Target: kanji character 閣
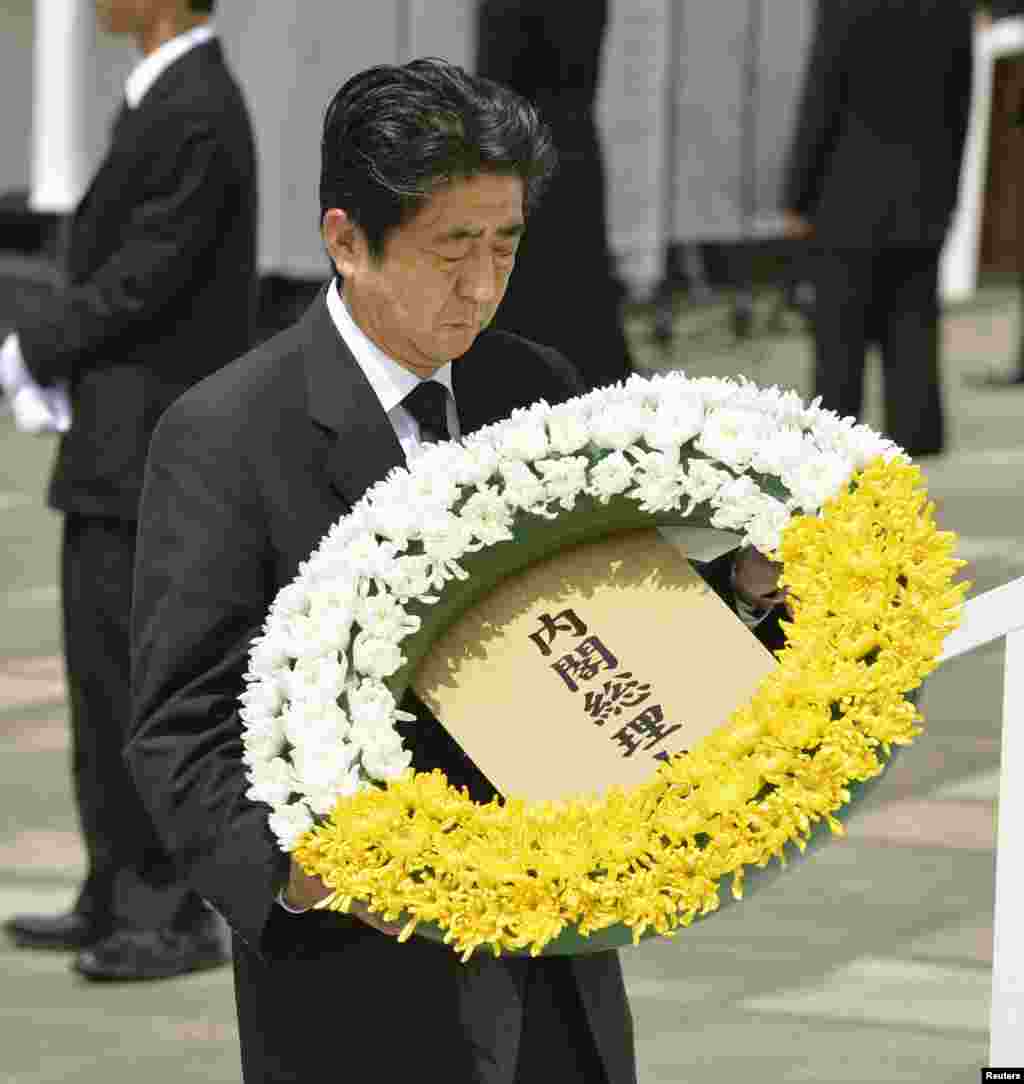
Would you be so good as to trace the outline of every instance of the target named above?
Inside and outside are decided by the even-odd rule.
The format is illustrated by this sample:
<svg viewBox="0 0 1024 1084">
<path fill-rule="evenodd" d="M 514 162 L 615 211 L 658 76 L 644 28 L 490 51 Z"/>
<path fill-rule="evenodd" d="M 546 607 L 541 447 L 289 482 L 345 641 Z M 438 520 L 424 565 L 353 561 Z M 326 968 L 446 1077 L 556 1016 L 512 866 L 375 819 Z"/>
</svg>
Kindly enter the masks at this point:
<svg viewBox="0 0 1024 1084">
<path fill-rule="evenodd" d="M 618 660 L 605 646 L 597 636 L 590 636 L 579 644 L 573 652 L 562 657 L 550 665 L 563 680 L 572 692 L 578 691 L 579 686 L 577 681 L 590 681 L 603 667 L 614 670 L 618 665 Z"/>
</svg>

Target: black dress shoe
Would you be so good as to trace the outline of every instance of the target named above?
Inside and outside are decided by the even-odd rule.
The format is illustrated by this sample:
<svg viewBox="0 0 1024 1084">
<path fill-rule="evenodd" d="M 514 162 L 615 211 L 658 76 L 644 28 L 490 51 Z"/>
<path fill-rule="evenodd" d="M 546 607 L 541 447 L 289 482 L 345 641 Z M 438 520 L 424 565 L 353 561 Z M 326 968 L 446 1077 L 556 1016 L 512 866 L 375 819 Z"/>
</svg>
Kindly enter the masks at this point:
<svg viewBox="0 0 1024 1084">
<path fill-rule="evenodd" d="M 16 915 L 3 922 L 3 930 L 18 947 L 64 950 L 78 950 L 97 942 L 110 934 L 110 925 L 80 912 L 73 911 L 56 915 Z"/>
<path fill-rule="evenodd" d="M 72 964 L 72 969 L 90 980 L 123 981 L 167 978 L 226 964 L 230 959 L 219 919 L 211 915 L 192 928 L 184 930 L 165 928 L 141 930 L 124 929 L 116 931 L 104 940 L 80 952 Z"/>
</svg>

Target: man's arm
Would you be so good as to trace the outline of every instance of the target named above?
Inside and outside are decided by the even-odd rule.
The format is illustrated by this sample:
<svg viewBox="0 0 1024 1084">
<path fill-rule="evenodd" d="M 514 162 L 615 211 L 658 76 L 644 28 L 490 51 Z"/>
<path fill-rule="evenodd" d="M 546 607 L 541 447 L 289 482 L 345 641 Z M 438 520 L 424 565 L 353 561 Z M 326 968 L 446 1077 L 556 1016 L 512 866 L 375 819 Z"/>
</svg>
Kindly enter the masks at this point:
<svg viewBox="0 0 1024 1084">
<path fill-rule="evenodd" d="M 265 619 L 271 589 L 266 528 L 239 427 L 226 406 L 214 412 L 193 394 L 169 409 L 158 426 L 151 443 L 140 513 L 132 618 L 133 719 L 124 757 L 161 836 L 192 886 L 212 904 L 247 943 L 257 950 L 276 894 L 287 878 L 289 863 L 267 827 L 268 807 L 245 798 L 247 786 L 238 703 L 251 640 Z"/>
<path fill-rule="evenodd" d="M 73 378 L 78 369 L 109 360 L 120 351 L 111 349 L 122 336 L 152 319 L 193 283 L 207 261 L 216 259 L 215 244 L 219 218 L 230 210 L 233 173 L 221 140 L 207 119 L 173 111 L 142 132 L 134 158 L 139 170 L 126 180 L 125 200 L 133 205 L 116 251 L 87 281 L 59 290 L 41 313 L 17 328 L 23 357 L 36 382 L 44 386 Z"/>
<path fill-rule="evenodd" d="M 845 77 L 840 55 L 843 34 L 843 5 L 827 0 L 819 0 L 812 41 L 797 118 L 795 133 L 787 162 L 783 190 L 783 209 L 800 219 L 812 214 L 820 194 L 820 188 L 841 119 L 842 94 Z"/>
</svg>

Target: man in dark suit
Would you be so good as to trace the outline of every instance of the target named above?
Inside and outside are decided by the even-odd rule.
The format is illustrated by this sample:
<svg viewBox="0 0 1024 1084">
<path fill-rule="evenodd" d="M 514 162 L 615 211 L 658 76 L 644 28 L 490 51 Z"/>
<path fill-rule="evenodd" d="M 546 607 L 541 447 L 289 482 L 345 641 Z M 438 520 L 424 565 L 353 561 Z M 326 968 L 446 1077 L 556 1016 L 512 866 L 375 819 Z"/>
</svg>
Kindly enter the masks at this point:
<svg viewBox="0 0 1024 1084">
<path fill-rule="evenodd" d="M 536 105 L 552 132 L 559 156 L 559 169 L 518 254 L 516 267 L 495 326 L 556 347 L 571 358 L 590 387 L 604 386 L 628 377 L 634 367 L 623 327 L 620 293 L 608 240 L 606 173 L 595 111 L 608 13 L 608 0 L 592 0 L 580 5 L 551 3 L 546 0 L 480 0 L 477 24 L 477 74 L 507 85 Z"/>
<path fill-rule="evenodd" d="M 815 296 L 815 394 L 823 396 L 823 405 L 845 416 L 861 413 L 866 349 L 872 340 L 880 345 L 884 367 L 887 434 L 914 456 L 937 454 L 946 444 L 938 358 L 938 274 L 940 251 L 955 207 L 971 92 L 973 3 L 964 0 L 821 0 L 795 135 L 786 174 L 783 197 L 790 236 L 812 240 Z"/>
<path fill-rule="evenodd" d="M 153 436 L 143 497 L 133 616 L 134 724 L 125 755 L 160 829 L 196 889 L 224 915 L 232 931 L 243 1069 L 246 1083 L 318 1080 L 326 1071 L 398 1081 L 428 1069 L 447 1081 L 632 1083 L 636 1079 L 631 1019 L 617 953 L 546 959 L 476 957 L 464 966 L 450 948 L 417 936 L 397 944 L 396 928 L 357 905 L 353 916 L 309 910 L 329 890 L 282 854 L 267 825 L 269 808 L 248 798 L 239 705 L 250 649 L 271 604 L 328 530 L 376 483 L 427 440 L 464 435 L 542 397 L 555 404 L 583 390 L 578 375 L 558 351 L 489 327 L 504 293 L 520 237 L 555 160 L 550 138 L 531 105 L 508 90 L 436 60 L 373 69 L 348 80 L 327 109 L 322 143 L 321 232 L 337 276 L 298 323 L 192 389 L 167 411 Z M 399 726 L 416 771 L 439 769 L 481 803 L 496 795 L 490 783 L 414 695 L 402 703 L 419 721 Z"/>
<path fill-rule="evenodd" d="M 210 25 L 211 0 L 105 0 L 96 7 L 101 22 L 112 32 L 133 35 L 145 56 L 129 78 L 108 153 L 69 225 L 67 287 L 22 322 L 4 352 L 21 356 L 21 384 L 55 394 L 67 387 L 72 424 L 61 441 L 48 493 L 50 506 L 64 513 L 62 560 L 63 631 L 73 739 L 73 777 L 88 861 L 88 874 L 70 915 L 16 917 L 4 923 L 9 934 L 22 946 L 79 949 L 76 970 L 97 980 L 157 978 L 227 961 L 219 923 L 181 878 L 158 836 L 122 759 L 130 709 L 129 620 L 138 507 L 149 439 L 161 413 L 185 389 L 251 347 L 255 313 L 256 169 L 252 131 L 246 107 Z"/>
</svg>

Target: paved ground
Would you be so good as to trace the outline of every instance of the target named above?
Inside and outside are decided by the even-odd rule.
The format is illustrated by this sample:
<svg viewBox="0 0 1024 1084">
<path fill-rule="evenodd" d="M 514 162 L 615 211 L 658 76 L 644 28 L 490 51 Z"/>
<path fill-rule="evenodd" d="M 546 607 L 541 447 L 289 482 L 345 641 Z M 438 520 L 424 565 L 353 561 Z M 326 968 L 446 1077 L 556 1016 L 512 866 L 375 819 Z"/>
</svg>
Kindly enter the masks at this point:
<svg viewBox="0 0 1024 1084">
<path fill-rule="evenodd" d="M 998 782 L 1002 655 L 998 644 L 945 666 L 926 683 L 923 700 L 928 732 L 902 757 L 849 834 L 765 891 L 667 943 L 648 943 L 622 953 L 636 1018 L 642 1084 L 745 1080 L 831 1084 L 972 1083 L 987 1060 L 991 963 L 995 811 Z M 0 913 L 63 908 L 71 902 L 83 864 L 67 775 L 66 715 L 60 666 L 55 575 L 59 520 L 42 507 L 41 494 L 53 447 L 48 439 L 21 437 L 0 417 L 0 599 L 0 794 Z M 240 1080 L 230 976 L 224 970 L 146 986 L 93 986 L 71 977 L 64 955 L 18 951 L 0 943 L 0 1083 L 205 1081 L 214 1084 Z M 1015 298 L 1002 288 L 989 288 L 971 305 L 949 313 L 945 321 L 946 384 L 953 420 L 953 450 L 927 470 L 944 526 L 957 530 L 979 591 L 1024 574 L 1020 495 L 1024 475 L 1023 392 L 969 393 L 961 385 L 963 371 L 1010 357 L 1016 328 Z M 791 320 L 777 333 L 736 348 L 723 331 L 725 311 L 713 309 L 678 315 L 679 337 L 668 356 L 647 345 L 642 319 L 630 326 L 641 358 L 647 366 L 680 365 L 692 374 L 745 372 L 759 381 L 807 389 L 808 345 Z M 761 306 L 759 326 L 771 316 L 770 299 Z M 869 420 L 878 423 L 876 383 Z"/>
</svg>

